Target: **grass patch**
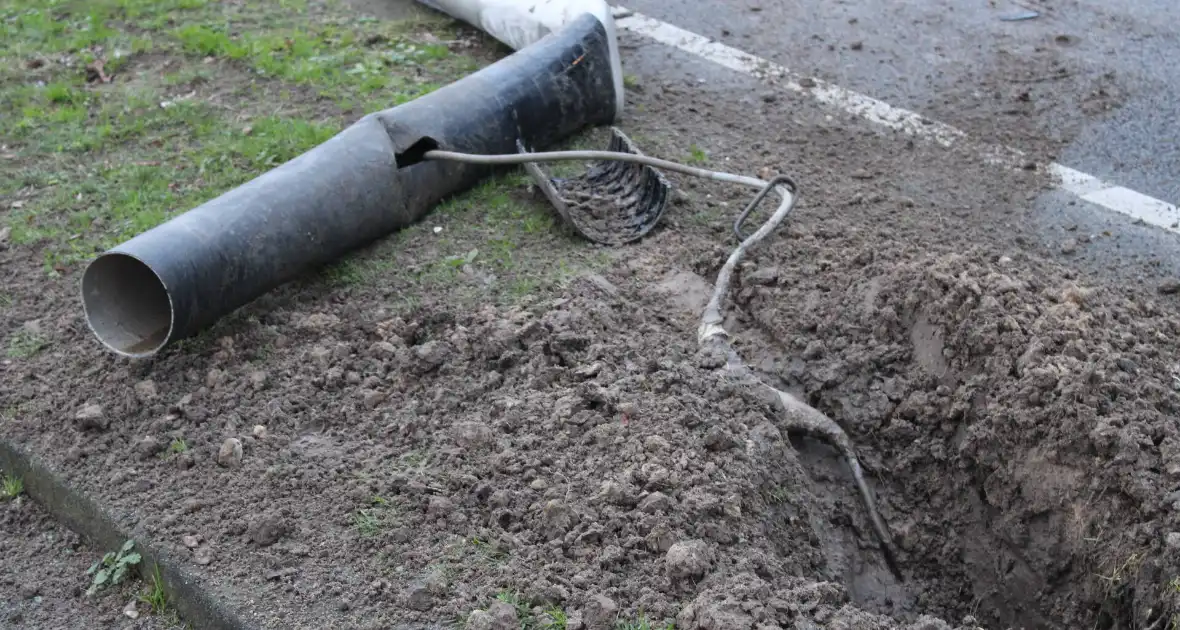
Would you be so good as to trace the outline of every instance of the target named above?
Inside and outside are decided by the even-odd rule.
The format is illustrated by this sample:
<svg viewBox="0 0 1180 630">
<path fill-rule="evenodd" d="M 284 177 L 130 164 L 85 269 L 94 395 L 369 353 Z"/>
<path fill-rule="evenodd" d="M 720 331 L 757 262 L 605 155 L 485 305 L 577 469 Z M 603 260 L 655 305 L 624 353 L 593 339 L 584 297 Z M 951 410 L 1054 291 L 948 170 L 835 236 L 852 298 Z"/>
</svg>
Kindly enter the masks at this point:
<svg viewBox="0 0 1180 630">
<path fill-rule="evenodd" d="M 369 537 L 375 536 L 381 529 L 381 521 L 372 509 L 362 509 L 355 512 L 352 516 L 352 524 L 362 536 Z"/>
<path fill-rule="evenodd" d="M 371 507 L 359 509 L 352 513 L 350 517 L 351 524 L 362 537 L 374 537 L 384 530 L 387 524 L 388 516 L 387 512 L 390 508 L 388 501 L 381 497 L 375 496 L 370 499 Z"/>
<path fill-rule="evenodd" d="M 459 22 L 433 17 L 396 22 L 357 18 L 344 3 L 331 2 L 308 9 L 304 0 L 248 0 L 242 3 L 189 0 L 0 0 L 0 110 L 7 114 L 1 132 L 0 200 L 0 226 L 9 228 L 11 243 L 40 253 L 43 273 L 53 279 L 71 274 L 93 256 L 237 186 L 327 140 L 361 113 L 387 108 L 429 92 L 483 66 L 484 60 L 441 42 L 458 39 Z M 413 309 L 442 298 L 461 306 L 488 302 L 501 305 L 553 294 L 582 270 L 599 266 L 607 258 L 563 227 L 546 201 L 524 194 L 531 180 L 518 167 L 444 203 L 427 220 L 329 266 L 311 280 L 345 290 L 353 286 L 385 291 L 397 311 Z M 44 340 L 24 336 L 7 339 L 8 356 L 30 356 L 44 348 Z M 602 148 L 604 141 L 589 131 L 573 139 L 570 148 Z M 550 164 L 555 176 L 582 171 L 583 163 Z M 206 342 L 199 338 L 188 341 L 194 350 Z"/>
<path fill-rule="evenodd" d="M 22 478 L 6 473 L 0 483 L 0 499 L 7 501 L 14 499 L 23 493 L 24 489 Z"/>
<path fill-rule="evenodd" d="M 21 328 L 14 332 L 9 338 L 6 350 L 6 355 L 10 358 L 23 359 L 32 357 L 47 345 L 45 338 L 36 332 Z"/>
<path fill-rule="evenodd" d="M 520 624 L 520 630 L 566 630 L 568 623 L 568 615 L 561 607 L 553 606 L 543 609 L 540 613 L 534 614 L 534 606 L 522 597 L 519 592 L 506 590 L 497 594 L 496 599 L 510 605 L 514 608 Z"/>
<path fill-rule="evenodd" d="M 450 40 L 458 22 L 435 17 L 398 22 L 357 19 L 347 7 L 334 2 L 309 13 L 300 1 L 278 0 L 227 3 L 199 0 L 4 0 L 0 5 L 0 111 L 6 112 L 0 142 L 5 148 L 5 169 L 0 178 L 0 197 L 20 199 L 0 209 L 0 226 L 8 226 L 12 243 L 42 248 L 46 274 L 57 275 L 95 254 L 261 174 L 332 137 L 360 110 L 373 111 L 411 100 L 482 66 L 482 61 L 438 42 Z"/>
<path fill-rule="evenodd" d="M 167 594 L 163 587 L 163 583 L 160 574 L 158 564 L 153 567 L 154 574 L 152 584 L 147 592 L 139 595 L 139 601 L 148 605 L 152 613 L 156 615 L 162 615 L 167 609 L 168 603 Z"/>
<path fill-rule="evenodd" d="M 615 630 L 675 630 L 675 625 L 671 621 L 662 627 L 652 625 L 641 610 L 636 619 L 630 620 L 620 619 L 616 621 Z"/>
</svg>

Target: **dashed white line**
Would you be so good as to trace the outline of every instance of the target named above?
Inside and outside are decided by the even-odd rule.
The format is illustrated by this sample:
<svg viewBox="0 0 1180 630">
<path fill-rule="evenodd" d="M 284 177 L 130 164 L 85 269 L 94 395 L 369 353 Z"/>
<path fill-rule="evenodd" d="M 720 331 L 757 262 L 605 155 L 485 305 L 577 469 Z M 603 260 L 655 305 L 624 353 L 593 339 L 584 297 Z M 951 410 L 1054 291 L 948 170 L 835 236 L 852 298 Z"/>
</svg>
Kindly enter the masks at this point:
<svg viewBox="0 0 1180 630">
<path fill-rule="evenodd" d="M 954 127 L 833 84 L 794 73 L 786 67 L 623 7 L 614 7 L 613 12 L 617 27 L 702 58 L 732 70 L 752 76 L 769 85 L 809 95 L 822 104 L 894 130 L 930 140 L 945 147 L 972 141 L 966 133 Z M 1180 235 L 1180 210 L 1174 205 L 1124 187 L 1108 183 L 1094 176 L 1057 163 L 1045 165 L 1059 189 L 1088 202 Z M 1014 148 L 978 143 L 978 149 L 987 162 L 1021 169 L 1030 160 L 1024 152 Z"/>
</svg>

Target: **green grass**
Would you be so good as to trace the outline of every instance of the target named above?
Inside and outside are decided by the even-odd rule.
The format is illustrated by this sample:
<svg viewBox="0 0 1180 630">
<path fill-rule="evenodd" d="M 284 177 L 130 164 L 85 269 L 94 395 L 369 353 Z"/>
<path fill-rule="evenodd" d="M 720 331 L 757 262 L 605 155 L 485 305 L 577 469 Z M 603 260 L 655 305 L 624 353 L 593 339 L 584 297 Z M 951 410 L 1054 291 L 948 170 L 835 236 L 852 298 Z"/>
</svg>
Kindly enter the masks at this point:
<svg viewBox="0 0 1180 630">
<path fill-rule="evenodd" d="M 519 592 L 505 590 L 497 594 L 496 599 L 513 606 L 520 624 L 520 630 L 566 630 L 568 623 L 568 616 L 563 608 L 556 606 L 550 606 L 546 608 L 539 614 L 534 614 L 532 604 L 521 596 Z"/>
<path fill-rule="evenodd" d="M 531 607 L 516 591 L 503 591 L 497 594 L 496 600 L 512 605 L 516 612 L 520 625 L 521 630 L 530 630 L 537 627 L 536 619 L 532 616 Z"/>
<path fill-rule="evenodd" d="M 151 612 L 156 615 L 161 615 L 167 610 L 168 604 L 167 592 L 164 589 L 159 570 L 159 566 L 155 564 L 154 569 L 153 581 L 147 592 L 139 595 L 139 601 L 148 605 Z"/>
<path fill-rule="evenodd" d="M 7 158 L 0 179 L 0 199 L 18 199 L 19 204 L 0 203 L 0 226 L 8 226 L 12 243 L 42 249 L 45 272 L 51 276 L 242 183 L 327 140 L 358 114 L 409 101 L 478 68 L 483 63 L 436 42 L 452 39 L 453 21 L 431 17 L 398 22 L 357 19 L 348 8 L 333 2 L 308 14 L 304 1 L 273 0 L 227 3 L 204 0 L 0 0 L 0 110 L 6 113 L 0 136 Z"/>
<path fill-rule="evenodd" d="M 24 491 L 23 480 L 19 477 L 6 473 L 0 483 L 0 499 L 5 500 L 11 500 L 16 498 Z"/>
<path fill-rule="evenodd" d="M 636 619 L 631 620 L 619 619 L 616 623 L 615 630 L 657 630 L 658 627 L 652 625 L 643 612 L 640 612 Z M 674 630 L 674 624 L 670 622 L 660 630 Z"/>
<path fill-rule="evenodd" d="M 8 340 L 8 344 L 6 350 L 6 355 L 10 358 L 23 359 L 31 357 L 35 355 L 48 344 L 40 334 L 22 328 L 12 333 Z"/>
<path fill-rule="evenodd" d="M 380 532 L 382 525 L 380 520 L 373 510 L 363 509 L 355 512 L 352 516 L 352 524 L 362 536 L 369 537 L 374 536 Z"/>
<path fill-rule="evenodd" d="M 350 522 L 362 537 L 371 537 L 375 536 L 385 529 L 393 506 L 385 499 L 379 496 L 372 496 L 369 502 L 372 507 L 357 510 L 350 515 Z"/>
<path fill-rule="evenodd" d="M 0 147 L 0 226 L 10 229 L 9 242 L 39 254 L 42 270 L 51 280 L 74 273 L 93 256 L 237 186 L 327 140 L 360 115 L 406 102 L 478 69 L 485 61 L 438 42 L 456 39 L 457 21 L 433 17 L 397 22 L 358 18 L 346 4 L 333 0 L 309 8 L 304 0 L 93 0 L 0 0 Z M 307 280 L 343 289 L 384 285 L 397 311 L 413 309 L 442 295 L 456 304 L 512 303 L 556 291 L 584 269 L 603 264 L 605 256 L 565 229 L 545 200 L 525 194 L 530 180 L 518 169 L 493 178 L 437 208 L 427 220 L 333 264 Z M 42 350 L 45 340 L 18 333 L 6 340 L 9 357 L 28 357 Z M 590 133 L 573 138 L 570 148 L 603 148 L 606 142 Z M 583 170 L 583 163 L 550 164 L 558 176 Z M 0 306 L 22 296 L 0 294 Z"/>
<path fill-rule="evenodd" d="M 174 438 L 171 442 L 169 446 L 169 450 L 174 453 L 183 453 L 188 450 L 188 446 L 186 442 L 183 438 Z"/>
</svg>

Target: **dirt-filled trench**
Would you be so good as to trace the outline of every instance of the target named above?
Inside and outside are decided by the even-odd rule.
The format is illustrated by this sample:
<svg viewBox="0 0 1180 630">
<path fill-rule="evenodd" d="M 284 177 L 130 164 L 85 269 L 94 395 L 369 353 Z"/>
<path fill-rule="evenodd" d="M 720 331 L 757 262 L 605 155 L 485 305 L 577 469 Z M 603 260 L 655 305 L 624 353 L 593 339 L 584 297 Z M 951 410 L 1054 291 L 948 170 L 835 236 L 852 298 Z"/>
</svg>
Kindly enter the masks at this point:
<svg viewBox="0 0 1180 630">
<path fill-rule="evenodd" d="M 823 546 L 830 569 L 858 603 L 884 613 L 920 610 L 955 621 L 970 615 L 987 627 L 1043 628 L 1060 627 L 1131 628 L 1172 627 L 1177 585 L 1176 480 L 1180 472 L 1175 338 L 1180 320 L 1150 299 L 1132 299 L 1088 286 L 1085 279 L 1031 257 L 988 256 L 986 252 L 934 255 L 903 261 L 876 258 L 864 249 L 832 247 L 825 234 L 796 229 L 787 255 L 748 270 L 739 299 L 751 319 L 751 355 L 760 358 L 764 377 L 799 393 L 850 431 L 874 479 L 882 510 L 893 533 L 906 582 L 899 584 L 876 553 L 846 468 L 829 446 L 797 439 L 801 461 L 818 487 L 832 527 Z"/>
</svg>

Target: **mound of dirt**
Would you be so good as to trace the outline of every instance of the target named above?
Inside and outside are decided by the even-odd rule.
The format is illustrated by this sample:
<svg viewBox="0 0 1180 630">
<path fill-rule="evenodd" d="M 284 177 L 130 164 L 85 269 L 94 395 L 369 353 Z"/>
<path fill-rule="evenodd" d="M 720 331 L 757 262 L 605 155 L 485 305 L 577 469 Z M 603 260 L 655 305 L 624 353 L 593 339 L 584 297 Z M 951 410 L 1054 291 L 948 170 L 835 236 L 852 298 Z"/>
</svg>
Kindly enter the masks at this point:
<svg viewBox="0 0 1180 630">
<path fill-rule="evenodd" d="M 894 531 L 915 607 L 949 619 L 972 613 L 990 627 L 1165 627 L 1177 610 L 1180 569 L 1180 429 L 1175 416 L 1180 407 L 1180 318 L 1148 296 L 1095 286 L 1059 267 L 1019 253 L 1009 257 L 982 250 L 953 254 L 933 253 L 904 260 L 859 246 L 833 247 L 831 235 L 795 228 L 788 248 L 773 250 L 745 274 L 740 301 L 770 338 L 780 340 L 768 371 L 842 424 L 851 434 L 880 484 L 882 512 Z M 820 449 L 802 444 L 805 460 L 832 460 Z M 835 472 L 834 493 L 847 483 Z"/>
<path fill-rule="evenodd" d="M 825 519 L 795 452 L 756 397 L 697 364 L 692 328 L 670 320 L 665 308 L 644 307 L 598 275 L 575 283 L 564 298 L 527 309 L 450 313 L 427 308 L 408 318 L 357 310 L 345 314 L 276 312 L 214 343 L 142 365 L 102 356 L 46 356 L 42 377 L 24 381 L 18 394 L 21 417 L 4 428 L 63 469 L 71 482 L 103 498 L 137 535 L 157 540 L 191 563 L 210 588 L 235 601 L 241 613 L 267 627 L 386 627 L 393 623 L 459 621 L 503 596 L 526 623 L 543 624 L 550 606 L 567 610 L 569 630 L 611 628 L 620 620 L 644 619 L 689 630 L 840 627 L 895 628 L 897 621 L 858 609 L 839 582 L 817 578 L 826 563 L 821 544 Z M 943 622 L 921 617 L 912 628 L 946 628 Z M 251 360 L 270 347 L 267 364 Z M 495 621 L 493 615 L 478 613 L 475 622 Z M 65 387 L 42 388 L 42 378 Z"/>
</svg>

